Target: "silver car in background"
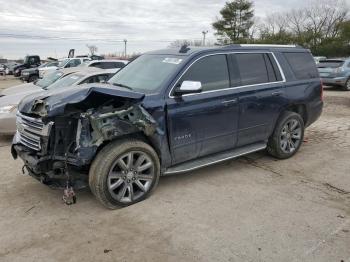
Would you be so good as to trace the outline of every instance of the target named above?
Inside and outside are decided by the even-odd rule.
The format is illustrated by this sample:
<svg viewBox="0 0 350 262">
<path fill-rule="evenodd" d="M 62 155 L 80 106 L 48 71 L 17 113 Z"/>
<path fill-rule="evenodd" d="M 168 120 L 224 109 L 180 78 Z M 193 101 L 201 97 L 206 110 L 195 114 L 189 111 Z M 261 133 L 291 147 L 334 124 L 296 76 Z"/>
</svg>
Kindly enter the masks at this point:
<svg viewBox="0 0 350 262">
<path fill-rule="evenodd" d="M 317 64 L 318 70 L 321 78 L 323 82 L 323 84 L 330 86 L 340 87 L 342 90 L 346 91 L 350 91 L 350 58 L 346 58 L 348 59 L 331 59 L 321 60 L 319 64 Z"/>
<path fill-rule="evenodd" d="M 45 92 L 45 91 L 59 88 L 63 88 L 71 86 L 81 85 L 87 83 L 106 83 L 113 74 L 97 68 L 89 68 L 81 71 L 68 73 L 63 70 L 58 70 L 48 75 L 42 79 L 34 83 L 25 84 L 17 86 L 4 90 L 0 96 L 0 135 L 11 135 L 15 133 L 16 129 L 16 120 L 17 106 L 22 99 L 28 95 Z"/>
</svg>

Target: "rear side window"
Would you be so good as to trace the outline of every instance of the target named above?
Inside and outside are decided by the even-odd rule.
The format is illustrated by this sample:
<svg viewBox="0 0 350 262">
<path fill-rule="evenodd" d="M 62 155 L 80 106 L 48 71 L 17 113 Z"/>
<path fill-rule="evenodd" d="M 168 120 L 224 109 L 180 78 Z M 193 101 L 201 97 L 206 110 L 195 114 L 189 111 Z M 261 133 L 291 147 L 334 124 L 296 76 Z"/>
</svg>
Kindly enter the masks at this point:
<svg viewBox="0 0 350 262">
<path fill-rule="evenodd" d="M 227 88 L 229 88 L 229 76 L 226 55 L 214 55 L 206 57 L 201 59 L 194 63 L 184 75 L 179 82 L 180 86 L 183 81 L 200 81 L 202 85 L 202 90 L 205 91 L 217 90 Z"/>
<path fill-rule="evenodd" d="M 269 80 L 269 75 L 271 78 L 274 73 L 270 71 L 270 75 L 267 68 L 264 54 L 251 54 L 245 53 L 247 54 L 236 54 L 237 63 L 240 72 L 241 80 L 241 85 L 249 85 L 265 83 L 271 82 Z M 269 69 L 272 70 L 271 62 L 267 61 L 269 62 Z"/>
<path fill-rule="evenodd" d="M 125 64 L 121 62 L 115 62 L 114 64 L 114 68 L 121 68 L 125 67 Z"/>
<path fill-rule="evenodd" d="M 286 58 L 295 76 L 298 80 L 303 80 L 307 79 L 318 78 L 319 77 L 317 69 L 315 65 L 315 62 L 313 58 L 310 53 L 298 53 L 294 52 L 296 53 L 283 53 Z"/>
</svg>

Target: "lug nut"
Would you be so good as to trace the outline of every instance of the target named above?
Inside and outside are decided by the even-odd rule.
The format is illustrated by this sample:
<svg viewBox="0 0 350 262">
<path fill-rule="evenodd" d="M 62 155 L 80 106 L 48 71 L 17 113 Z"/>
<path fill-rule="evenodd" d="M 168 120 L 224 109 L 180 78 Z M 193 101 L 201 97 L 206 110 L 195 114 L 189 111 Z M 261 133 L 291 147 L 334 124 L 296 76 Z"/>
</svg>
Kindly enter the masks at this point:
<svg viewBox="0 0 350 262">
<path fill-rule="evenodd" d="M 125 181 L 126 177 L 126 176 L 124 176 L 123 178 Z"/>
<path fill-rule="evenodd" d="M 132 180 L 135 180 L 135 177 L 133 177 Z"/>
<path fill-rule="evenodd" d="M 127 180 L 127 183 L 130 183 L 130 180 Z"/>
</svg>

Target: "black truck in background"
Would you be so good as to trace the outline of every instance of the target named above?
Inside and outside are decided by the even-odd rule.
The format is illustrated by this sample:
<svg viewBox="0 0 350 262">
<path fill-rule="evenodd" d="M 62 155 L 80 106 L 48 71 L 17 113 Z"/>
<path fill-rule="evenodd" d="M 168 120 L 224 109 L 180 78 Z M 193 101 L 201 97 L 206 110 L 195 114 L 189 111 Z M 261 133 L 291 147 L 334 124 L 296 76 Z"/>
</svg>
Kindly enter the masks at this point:
<svg viewBox="0 0 350 262">
<path fill-rule="evenodd" d="M 29 55 L 25 57 L 24 62 L 23 64 L 17 65 L 17 66 L 13 68 L 13 73 L 15 77 L 17 77 L 21 76 L 22 69 L 23 70 L 31 68 L 35 68 L 41 65 L 40 57 L 37 55 Z"/>
</svg>

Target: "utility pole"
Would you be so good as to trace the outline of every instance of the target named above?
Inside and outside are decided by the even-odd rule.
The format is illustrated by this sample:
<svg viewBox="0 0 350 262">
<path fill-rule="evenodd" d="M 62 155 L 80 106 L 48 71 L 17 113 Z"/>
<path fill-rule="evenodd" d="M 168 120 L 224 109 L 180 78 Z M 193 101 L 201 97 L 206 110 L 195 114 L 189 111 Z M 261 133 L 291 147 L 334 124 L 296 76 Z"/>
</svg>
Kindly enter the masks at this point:
<svg viewBox="0 0 350 262">
<path fill-rule="evenodd" d="M 204 31 L 202 31 L 203 37 L 203 46 L 205 46 L 206 39 L 206 35 L 208 32 L 208 30 Z"/>
<path fill-rule="evenodd" d="M 126 59 L 127 56 L 127 39 L 122 40 L 124 41 L 124 55 Z"/>
</svg>

